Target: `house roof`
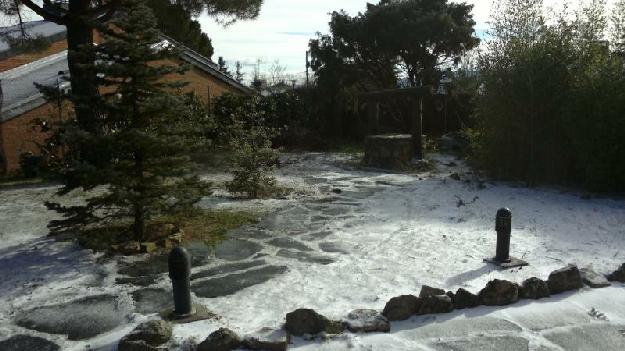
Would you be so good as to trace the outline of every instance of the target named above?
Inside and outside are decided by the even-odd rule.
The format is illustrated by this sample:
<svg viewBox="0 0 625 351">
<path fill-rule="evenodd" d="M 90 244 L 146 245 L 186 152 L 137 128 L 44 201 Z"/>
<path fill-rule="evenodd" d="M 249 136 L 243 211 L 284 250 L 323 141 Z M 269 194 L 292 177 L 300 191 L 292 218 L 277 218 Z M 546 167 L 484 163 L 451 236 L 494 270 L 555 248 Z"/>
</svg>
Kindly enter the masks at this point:
<svg viewBox="0 0 625 351">
<path fill-rule="evenodd" d="M 55 23 L 46 21 L 33 21 L 24 23 L 25 33 L 31 37 L 41 37 L 53 41 L 61 40 L 66 38 L 66 27 Z M 21 29 L 19 25 L 15 25 L 11 26 L 0 28 L 0 59 L 6 58 L 19 53 L 21 51 L 15 48 L 11 48 L 8 38 L 17 39 L 21 37 Z"/>
<path fill-rule="evenodd" d="M 69 86 L 68 82 L 59 80 L 59 71 L 67 73 L 68 69 L 67 58 L 67 51 L 63 51 L 7 71 L 0 72 L 0 94 L 0 122 L 6 121 L 42 105 L 46 102 L 34 83 L 51 86 L 60 85 L 64 87 Z M 180 59 L 205 72 L 213 77 L 243 93 L 252 93 L 251 89 L 246 87 L 228 75 L 220 71 L 218 65 L 209 59 L 168 37 L 163 36 L 163 40 L 171 42 L 180 49 Z M 59 26 L 65 34 L 65 27 L 54 24 L 47 26 L 51 22 L 39 21 L 30 27 L 37 29 L 41 33 L 48 33 L 45 35 L 58 35 Z M 0 33 L 13 31 L 15 26 L 0 28 Z"/>
<path fill-rule="evenodd" d="M 250 94 L 254 91 L 242 84 L 229 75 L 226 74 L 219 70 L 219 66 L 211 60 L 180 43 L 165 35 L 161 34 L 163 39 L 172 43 L 178 48 L 180 49 L 180 59 L 197 68 L 244 93 Z"/>
<path fill-rule="evenodd" d="M 46 102 L 42 95 L 33 83 L 56 87 L 57 83 L 62 89 L 70 84 L 61 78 L 59 74 L 62 70 L 63 74 L 68 71 L 67 58 L 67 50 L 63 52 L 45 57 L 41 59 L 4 72 L 0 72 L 0 88 L 2 92 L 2 99 L 0 102 L 0 122 L 6 121 L 42 105 Z"/>
</svg>

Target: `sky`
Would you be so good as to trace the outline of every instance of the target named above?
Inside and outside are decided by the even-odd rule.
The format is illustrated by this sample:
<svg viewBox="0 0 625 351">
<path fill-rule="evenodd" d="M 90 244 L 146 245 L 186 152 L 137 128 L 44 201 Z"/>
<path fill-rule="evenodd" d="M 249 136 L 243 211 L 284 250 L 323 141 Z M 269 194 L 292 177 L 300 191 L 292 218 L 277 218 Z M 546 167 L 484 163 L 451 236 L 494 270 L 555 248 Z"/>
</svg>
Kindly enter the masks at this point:
<svg viewBox="0 0 625 351">
<path fill-rule="evenodd" d="M 343 9 L 352 16 L 366 9 L 367 0 L 264 0 L 260 15 L 257 19 L 250 21 L 243 21 L 224 27 L 212 18 L 205 15 L 198 18 L 203 30 L 211 37 L 216 52 L 212 59 L 216 62 L 219 56 L 223 56 L 230 66 L 234 67 L 235 61 L 241 61 L 246 80 L 250 80 L 253 75 L 254 68 L 260 60 L 260 70 L 265 73 L 276 60 L 292 75 L 301 80 L 305 75 L 305 55 L 309 40 L 315 37 L 317 32 L 325 33 L 329 31 L 330 12 Z M 478 36 L 483 37 L 488 27 L 491 4 L 497 0 L 450 0 L 455 3 L 461 1 L 474 5 L 473 16 L 477 24 L 475 28 Z M 557 7 L 567 0 L 543 0 L 547 7 Z M 14 23 L 15 19 L 9 19 L 0 15 L 0 27 Z M 24 16 L 28 20 L 40 19 L 35 14 L 26 12 Z M 591 0 L 568 0 L 572 3 L 586 2 Z M 378 0 L 368 0 L 376 4 Z M 607 0 L 609 5 L 615 0 Z"/>
<path fill-rule="evenodd" d="M 305 67 L 305 54 L 309 40 L 315 37 L 317 32 L 327 33 L 329 29 L 328 24 L 330 18 L 329 13 L 336 10 L 344 10 L 352 15 L 365 11 L 367 0 L 265 0 L 259 17 L 252 21 L 238 22 L 225 28 L 212 18 L 205 16 L 199 18 L 203 30 L 211 37 L 215 50 L 214 61 L 221 55 L 231 66 L 237 60 L 243 63 L 245 73 L 248 79 L 252 76 L 255 65 L 261 60 L 260 71 L 267 71 L 277 59 L 287 72 L 300 78 L 304 77 Z M 472 0 L 467 2 L 474 5 L 473 14 L 477 24 L 475 30 L 482 34 L 487 27 L 490 4 L 493 0 Z"/>
</svg>

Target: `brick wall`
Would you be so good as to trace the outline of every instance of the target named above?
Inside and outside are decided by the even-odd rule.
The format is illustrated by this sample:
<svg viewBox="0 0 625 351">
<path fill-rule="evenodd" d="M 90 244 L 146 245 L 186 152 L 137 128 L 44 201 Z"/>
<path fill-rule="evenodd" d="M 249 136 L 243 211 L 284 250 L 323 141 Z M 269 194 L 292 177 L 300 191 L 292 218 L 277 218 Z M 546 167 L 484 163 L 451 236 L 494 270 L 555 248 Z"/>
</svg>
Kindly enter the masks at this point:
<svg viewBox="0 0 625 351">
<path fill-rule="evenodd" d="M 42 144 L 47 136 L 34 126 L 34 121 L 38 119 L 51 121 L 58 120 L 58 113 L 54 104 L 47 104 L 27 112 L 20 116 L 0 124 L 0 174 L 17 174 L 20 168 L 19 158 L 22 153 L 29 152 L 38 153 L 37 143 Z M 188 92 L 195 92 L 206 105 L 224 93 L 240 93 L 240 91 L 230 86 L 198 68 L 192 67 L 183 76 L 173 75 L 167 78 L 185 81 L 189 84 L 183 89 Z"/>
<path fill-rule="evenodd" d="M 0 173 L 13 175 L 19 173 L 20 168 L 19 159 L 21 154 L 26 152 L 39 153 L 38 145 L 42 144 L 46 139 L 48 135 L 41 130 L 35 123 L 37 119 L 53 124 L 58 118 L 57 108 L 51 104 L 46 104 L 25 113 L 25 114 L 4 122 L 0 124 Z"/>
</svg>

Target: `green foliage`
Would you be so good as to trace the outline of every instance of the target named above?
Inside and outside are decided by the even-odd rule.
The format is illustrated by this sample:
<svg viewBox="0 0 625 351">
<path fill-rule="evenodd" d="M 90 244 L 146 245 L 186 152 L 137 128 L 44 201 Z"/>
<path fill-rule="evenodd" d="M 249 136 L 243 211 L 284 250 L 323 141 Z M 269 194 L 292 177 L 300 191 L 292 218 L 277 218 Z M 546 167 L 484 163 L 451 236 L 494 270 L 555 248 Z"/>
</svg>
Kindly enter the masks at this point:
<svg viewBox="0 0 625 351">
<path fill-rule="evenodd" d="M 575 21 L 568 20 L 565 13 L 551 25 L 544 20 L 541 0 L 506 0 L 495 16 L 493 38 L 488 44 L 489 48 L 480 58 L 480 86 L 475 116 L 476 128 L 468 133 L 472 143 L 472 157 L 480 165 L 498 177 L 524 180 L 531 184 L 540 182 L 575 183 L 584 185 L 594 190 L 625 191 L 625 117 L 625 63 L 622 56 L 610 50 L 610 43 L 605 41 L 607 24 L 602 1 L 595 1 L 578 12 Z"/>
<path fill-rule="evenodd" d="M 57 167 L 65 186 L 59 192 L 65 194 L 75 189 L 95 190 L 84 205 L 67 207 L 54 203 L 47 204 L 49 208 L 60 212 L 66 219 L 51 222 L 50 227 L 54 230 L 64 230 L 86 225 L 99 224 L 107 220 L 116 221 L 131 219 L 135 240 L 142 241 L 146 222 L 151 218 L 189 208 L 208 192 L 208 184 L 202 182 L 194 174 L 194 166 L 187 155 L 200 143 L 191 125 L 199 113 L 189 103 L 189 97 L 174 93 L 184 83 L 162 79 L 167 75 L 182 74 L 182 68 L 174 65 L 154 64 L 175 54 L 175 50 L 162 44 L 155 26 L 156 20 L 143 1 L 125 0 L 121 4 L 126 10 L 98 29 L 104 36 L 103 43 L 87 50 L 93 50 L 93 55 L 99 59 L 93 68 L 97 73 L 101 94 L 92 98 L 101 116 L 98 120 L 97 132 L 83 128 L 77 123 L 65 123 L 54 138 L 61 141 L 67 153 Z"/>
<path fill-rule="evenodd" d="M 274 114 L 277 110 L 275 97 L 232 95 L 224 95 L 217 100 L 214 107 L 214 113 L 217 129 L 214 137 L 222 144 L 227 144 L 233 152 L 232 160 L 233 164 L 232 172 L 234 176 L 233 180 L 227 184 L 228 190 L 233 193 L 245 194 L 250 197 L 255 198 L 268 195 L 275 190 L 275 179 L 270 175 L 278 161 L 278 151 L 272 147 L 272 140 L 277 136 L 278 131 L 275 127 L 280 121 Z"/>
<path fill-rule="evenodd" d="M 229 192 L 244 194 L 251 198 L 256 198 L 272 194 L 276 189 L 275 179 L 271 173 L 275 168 L 278 162 L 278 151 L 272 147 L 272 139 L 275 135 L 275 130 L 259 124 L 247 125 L 243 122 L 237 121 L 231 131 L 233 135 L 230 142 L 231 149 L 233 150 L 233 180 L 225 184 Z"/>
</svg>

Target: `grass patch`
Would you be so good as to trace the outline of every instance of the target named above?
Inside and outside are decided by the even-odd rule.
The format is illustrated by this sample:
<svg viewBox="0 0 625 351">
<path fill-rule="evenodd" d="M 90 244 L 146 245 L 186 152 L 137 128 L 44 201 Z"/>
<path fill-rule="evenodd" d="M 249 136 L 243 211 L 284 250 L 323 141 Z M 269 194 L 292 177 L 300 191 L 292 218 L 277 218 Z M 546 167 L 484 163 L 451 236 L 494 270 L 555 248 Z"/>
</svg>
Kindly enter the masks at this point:
<svg viewBox="0 0 625 351">
<path fill-rule="evenodd" d="M 228 231 L 257 222 L 259 214 L 249 211 L 238 211 L 224 210 L 212 211 L 200 209 L 196 209 L 187 212 L 164 216 L 152 220 L 148 225 L 171 224 L 183 231 L 183 242 L 201 241 L 213 246 L 223 239 Z M 113 245 L 123 245 L 132 241 L 132 233 L 130 229 L 130 223 L 122 222 L 98 227 L 85 229 L 78 234 L 78 242 L 82 247 L 98 251 L 111 251 Z M 156 241 L 163 238 L 150 238 L 150 241 Z"/>
<path fill-rule="evenodd" d="M 258 214 L 250 211 L 241 211 L 221 210 L 213 211 L 197 209 L 190 212 L 167 216 L 157 219 L 154 223 L 173 223 L 184 232 L 184 242 L 195 241 L 203 241 L 212 246 L 222 240 L 228 231 L 250 224 L 258 222 Z"/>
<path fill-rule="evenodd" d="M 37 185 L 43 184 L 47 182 L 44 178 L 27 178 L 16 176 L 11 176 L 9 177 L 0 177 L 0 188 L 7 188 L 24 186 Z"/>
</svg>

